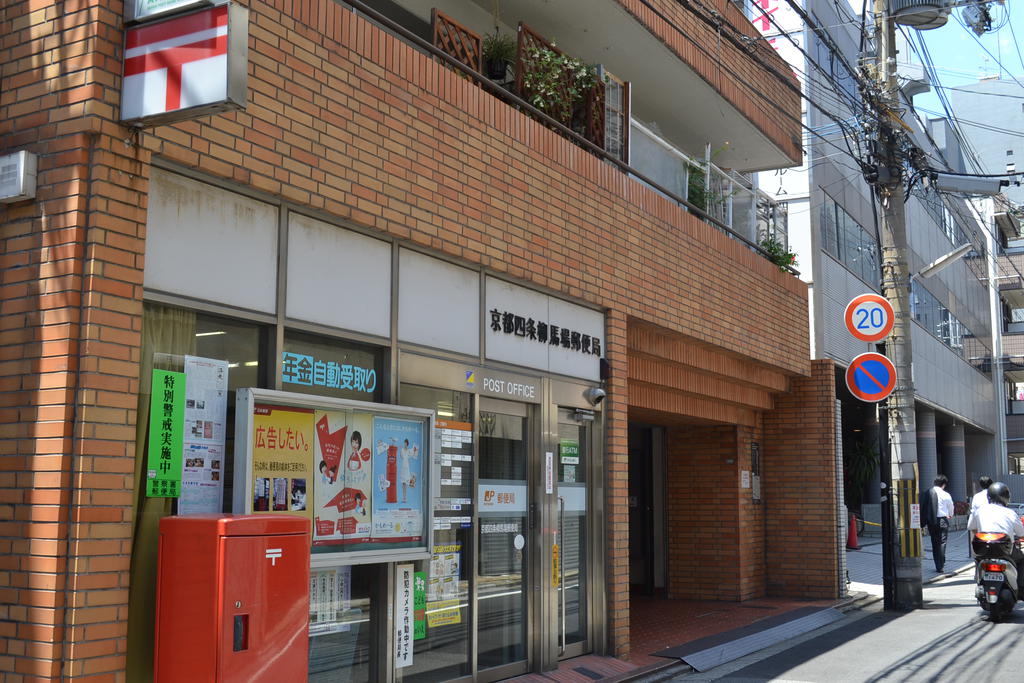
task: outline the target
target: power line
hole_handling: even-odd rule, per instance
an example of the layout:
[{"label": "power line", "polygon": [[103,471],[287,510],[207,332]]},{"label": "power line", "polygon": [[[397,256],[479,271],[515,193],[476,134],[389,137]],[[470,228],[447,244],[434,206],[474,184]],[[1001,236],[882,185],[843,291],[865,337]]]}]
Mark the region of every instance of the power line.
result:
[{"label": "power line", "polygon": [[1009,5],[1005,5],[1005,11],[1012,38],[1012,41],[1022,67],[1024,67],[1024,55],[1022,55],[1019,44],[1016,37],[1012,21],[1010,21],[1010,9]]},{"label": "power line", "polygon": [[[992,132],[1003,134],[1014,137],[1024,137],[1024,132],[1001,128],[987,124],[957,117],[957,121],[963,124],[978,128]],[[919,110],[929,114],[942,116],[942,112],[938,112],[922,107],[918,107]]]},{"label": "power line", "polygon": [[[839,121],[834,114],[804,95],[800,86],[793,84],[789,78],[757,56],[751,50],[756,49],[756,43],[752,44],[749,36],[739,33],[737,29],[726,22],[716,21],[717,12],[712,16],[707,16],[697,10],[689,0],[677,0],[677,3],[685,7],[695,16],[753,59],[757,60],[766,72],[773,74],[786,88],[792,91],[826,116],[834,121]],[[697,41],[662,12],[652,5],[649,0],[639,0],[642,4],[689,43],[712,60],[720,70],[726,72],[736,81],[743,85],[772,109],[776,110],[785,118],[794,122],[802,128],[821,138],[824,142],[840,148],[821,136],[805,125],[801,117],[788,112],[772,97],[755,87],[723,63],[719,55],[714,54]],[[721,32],[724,27],[739,34],[747,43],[728,32]],[[857,160],[857,155],[849,148],[850,155]]]},{"label": "power line", "polygon": [[980,40],[978,36],[965,25],[959,17],[955,17],[957,21],[965,30],[992,59],[994,60],[1001,70],[1005,70],[1010,77],[1014,81],[1024,89],[1024,86],[1001,62],[996,56],[991,53]]},{"label": "power line", "polygon": [[951,92],[962,92],[978,96],[982,96],[1006,98],[1013,99],[1024,100],[1024,94],[1019,95],[1015,95],[1003,93],[998,93],[978,91],[973,91],[966,89],[972,86],[966,86],[954,87],[932,84],[931,87],[940,89]]},{"label": "power line", "polygon": [[[980,171],[984,168],[976,151],[959,126],[958,119],[954,116],[952,107],[944,92],[940,89],[935,92],[942,105],[951,128],[961,147],[976,170]],[[920,54],[923,58],[922,64],[929,76],[935,83],[939,83],[939,77],[933,70],[934,61],[932,59],[925,39],[919,35],[920,45]],[[905,35],[910,45],[916,48],[910,37]]]}]

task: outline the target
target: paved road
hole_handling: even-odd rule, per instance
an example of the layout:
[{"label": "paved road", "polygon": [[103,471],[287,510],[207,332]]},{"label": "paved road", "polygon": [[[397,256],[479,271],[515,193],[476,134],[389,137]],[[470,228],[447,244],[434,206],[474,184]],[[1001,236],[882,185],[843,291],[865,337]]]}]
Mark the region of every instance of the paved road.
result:
[{"label": "paved road", "polygon": [[905,614],[885,613],[879,603],[850,613],[834,625],[719,667],[709,672],[683,675],[672,680],[693,683],[697,681],[795,681],[819,683],[951,681],[1024,680],[1024,606],[1019,603],[1016,612],[1003,623],[994,624],[985,619],[973,596],[974,585],[971,571],[924,586],[925,608]]}]

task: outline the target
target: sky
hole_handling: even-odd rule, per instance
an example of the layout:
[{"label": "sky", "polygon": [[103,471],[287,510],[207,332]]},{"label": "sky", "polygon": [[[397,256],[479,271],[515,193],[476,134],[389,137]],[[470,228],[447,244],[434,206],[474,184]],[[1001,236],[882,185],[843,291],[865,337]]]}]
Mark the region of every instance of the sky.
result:
[{"label": "sky", "polygon": [[[979,37],[965,25],[961,7],[954,7],[945,26],[927,31],[903,30],[917,34],[913,39],[916,46],[919,38],[924,40],[936,68],[940,86],[951,88],[975,82],[981,77],[1000,75],[1004,79],[1011,80],[1015,77],[1024,84],[1024,43],[1018,42],[1017,38],[1024,40],[1024,0],[1009,0],[1004,4],[992,3],[993,30]],[[915,98],[915,105],[931,112],[941,112],[942,108],[933,85],[933,91]],[[923,62],[922,54],[913,53],[910,61]]]}]

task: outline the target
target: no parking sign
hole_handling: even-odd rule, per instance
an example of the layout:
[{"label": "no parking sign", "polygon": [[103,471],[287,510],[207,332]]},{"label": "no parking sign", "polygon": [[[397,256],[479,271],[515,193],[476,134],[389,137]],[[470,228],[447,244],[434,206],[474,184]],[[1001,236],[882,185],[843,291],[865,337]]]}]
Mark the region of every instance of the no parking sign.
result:
[{"label": "no parking sign", "polygon": [[884,400],[891,394],[896,382],[896,371],[892,362],[884,355],[872,352],[858,355],[852,361],[846,373],[846,384],[851,393],[860,400],[867,402],[878,402]]}]

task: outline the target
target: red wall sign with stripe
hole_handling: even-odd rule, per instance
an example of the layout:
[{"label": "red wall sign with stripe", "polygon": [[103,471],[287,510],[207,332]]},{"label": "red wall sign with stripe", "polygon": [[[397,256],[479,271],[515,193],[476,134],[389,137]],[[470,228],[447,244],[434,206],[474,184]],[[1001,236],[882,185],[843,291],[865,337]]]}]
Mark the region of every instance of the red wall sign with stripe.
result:
[{"label": "red wall sign with stripe", "polygon": [[222,103],[229,99],[229,5],[222,5],[182,16],[129,28],[126,32],[124,75],[122,94],[122,120],[135,120]]}]

